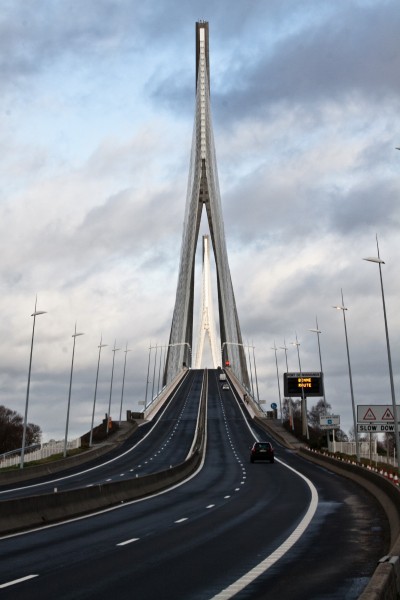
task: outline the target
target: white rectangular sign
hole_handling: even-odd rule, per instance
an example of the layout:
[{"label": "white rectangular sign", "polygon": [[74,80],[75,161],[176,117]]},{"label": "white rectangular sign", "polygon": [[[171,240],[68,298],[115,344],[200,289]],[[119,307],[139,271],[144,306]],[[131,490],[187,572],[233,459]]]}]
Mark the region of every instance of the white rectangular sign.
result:
[{"label": "white rectangular sign", "polygon": [[357,423],[357,432],[362,433],[376,433],[395,432],[395,428],[394,423],[377,423],[363,424]]},{"label": "white rectangular sign", "polygon": [[[357,405],[357,423],[384,423],[394,423],[393,409],[393,405]],[[399,422],[400,416],[400,406],[396,405],[397,418]]]},{"label": "white rectangular sign", "polygon": [[340,416],[338,415],[320,415],[320,426],[323,428],[335,428],[340,427]]}]

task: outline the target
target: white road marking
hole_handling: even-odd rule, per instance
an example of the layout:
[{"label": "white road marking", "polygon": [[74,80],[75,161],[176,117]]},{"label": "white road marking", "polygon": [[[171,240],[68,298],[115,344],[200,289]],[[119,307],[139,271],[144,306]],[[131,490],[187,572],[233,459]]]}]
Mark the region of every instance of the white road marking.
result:
[{"label": "white road marking", "polygon": [[216,504],[211,504],[205,507],[208,509],[213,508],[215,505]]},{"label": "white road marking", "polygon": [[187,518],[182,518],[180,519],[175,521],[176,524],[181,523],[189,519]]},{"label": "white road marking", "polygon": [[211,600],[228,600],[244,589],[248,585],[272,566],[299,540],[309,525],[313,518],[318,506],[318,494],[316,488],[310,480],[300,473],[279,459],[275,459],[282,465],[292,471],[304,480],[310,489],[311,495],[310,503],[306,513],[299,524],[292,533],[273,553],[268,556],[255,567],[232,584],[213,597]]},{"label": "white road marking", "polygon": [[118,543],[117,546],[124,546],[128,544],[132,543],[139,540],[139,538],[134,538]]},{"label": "white road marking", "polygon": [[37,574],[33,574],[11,581],[7,582],[3,584],[0,584],[0,589],[2,589],[31,579],[40,576]]}]

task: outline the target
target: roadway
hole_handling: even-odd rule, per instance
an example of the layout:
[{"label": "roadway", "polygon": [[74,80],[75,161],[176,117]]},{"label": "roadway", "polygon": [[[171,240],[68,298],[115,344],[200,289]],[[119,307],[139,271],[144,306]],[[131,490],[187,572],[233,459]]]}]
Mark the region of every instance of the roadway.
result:
[{"label": "roadway", "polygon": [[[191,479],[167,492],[86,518],[0,540],[0,597],[24,600],[34,598],[82,599],[129,598],[175,600],[225,598],[297,600],[352,600],[357,598],[374,570],[377,561],[387,550],[388,528],[381,510],[373,498],[350,481],[308,462],[274,443],[277,458],[274,464],[249,462],[249,448],[255,438],[269,439],[266,434],[249,425],[241,407],[230,391],[222,391],[214,372],[210,372],[207,423],[207,450],[203,466]],[[172,445],[178,453],[179,438],[175,436]]]},{"label": "roadway", "polygon": [[[50,493],[57,487],[58,492],[130,478],[167,469],[171,466],[183,462],[189,453],[197,423],[200,393],[203,383],[203,370],[190,370],[182,381],[172,400],[153,420],[142,425],[116,450],[106,456],[80,466],[76,466],[56,475],[49,475],[19,484],[10,484],[0,487],[0,501],[20,497]],[[179,436],[179,444],[173,443]]]}]

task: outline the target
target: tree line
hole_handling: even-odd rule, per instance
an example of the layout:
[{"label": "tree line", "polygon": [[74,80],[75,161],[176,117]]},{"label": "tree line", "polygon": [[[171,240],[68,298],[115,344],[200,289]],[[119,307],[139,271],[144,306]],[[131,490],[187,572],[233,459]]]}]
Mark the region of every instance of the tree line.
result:
[{"label": "tree line", "polygon": [[[0,454],[19,449],[22,447],[22,442],[24,421],[22,416],[17,412],[2,405],[0,405]],[[42,433],[41,429],[38,425],[31,423],[27,423],[25,447],[36,443],[40,443]]]}]

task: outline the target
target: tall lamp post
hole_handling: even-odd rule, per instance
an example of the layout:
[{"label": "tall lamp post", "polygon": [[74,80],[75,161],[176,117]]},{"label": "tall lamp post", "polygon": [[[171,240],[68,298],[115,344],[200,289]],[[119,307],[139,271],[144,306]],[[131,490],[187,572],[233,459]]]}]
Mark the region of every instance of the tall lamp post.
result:
[{"label": "tall lamp post", "polygon": [[360,454],[356,415],[355,406],[352,377],[350,359],[348,340],[345,311],[348,310],[344,305],[343,292],[341,289],[342,302],[342,306],[334,306],[332,307],[338,310],[341,310],[343,314],[343,318],[346,344],[348,367],[349,377],[351,397],[352,404],[353,422],[354,431],[356,446],[356,452],[357,462],[361,461],[360,460]]},{"label": "tall lamp post", "polygon": [[[250,380],[251,392],[253,397],[255,396],[254,392],[253,375],[251,362],[250,351],[250,347],[247,343],[248,355],[248,362],[250,370]],[[244,348],[245,348],[244,344],[243,347]]]},{"label": "tall lamp post", "polygon": [[128,349],[128,345],[126,343],[126,349],[124,350],[125,356],[124,360],[123,377],[122,382],[121,401],[120,406],[119,423],[119,427],[121,424],[122,409],[123,401],[124,390],[125,376],[126,369],[127,353],[132,350]]},{"label": "tall lamp post", "polygon": [[113,354],[112,368],[111,377],[110,390],[109,401],[107,417],[106,434],[108,435],[109,431],[111,407],[112,392],[113,384],[114,367],[115,361],[115,355],[116,351],[121,350],[118,348],[116,348],[116,342],[115,340],[114,347],[112,350]]},{"label": "tall lamp post", "polygon": [[[302,422],[302,435],[308,439],[309,437],[307,414],[306,398],[304,392],[304,388],[302,384],[302,400],[301,404]],[[296,341],[291,344],[296,346],[297,350],[299,367],[300,376],[301,380],[303,379],[302,372],[299,349],[300,343],[298,342],[297,333],[296,334]]]},{"label": "tall lamp post", "polygon": [[324,377],[322,363],[321,353],[320,338],[320,334],[322,333],[318,326],[318,321],[316,316],[316,328],[314,329],[309,329],[310,332],[313,332],[317,334],[318,346],[319,357],[321,374],[322,378],[323,402],[324,401],[325,414],[327,414],[327,406],[325,392]]},{"label": "tall lamp post", "polygon": [[379,270],[381,289],[384,319],[388,361],[390,382],[392,405],[394,423],[395,441],[397,464],[397,468],[400,475],[400,447],[399,434],[397,410],[394,385],[391,355],[387,319],[385,300],[381,265],[385,263],[380,257],[378,241],[378,237],[376,237],[377,249],[378,258],[372,257],[365,258],[364,260],[378,264]]},{"label": "tall lamp post", "polygon": [[155,350],[154,362],[153,371],[152,389],[151,398],[151,403],[153,402],[154,398],[155,380],[156,368],[157,356],[158,350],[158,346],[156,343]]},{"label": "tall lamp post", "polygon": [[[323,369],[322,364],[321,350],[320,341],[320,334],[322,333],[318,325],[318,320],[316,316],[316,327],[308,330],[317,334],[318,346],[319,357],[322,382],[323,400],[324,404],[325,416],[327,415],[327,407],[325,391],[325,385]],[[333,428],[332,433],[333,447],[335,453],[335,431]],[[327,441],[329,447],[329,429],[327,432]]]},{"label": "tall lamp post", "polygon": [[102,337],[101,335],[100,343],[98,347],[99,348],[98,359],[96,377],[95,388],[93,406],[92,416],[91,427],[89,445],[89,447],[92,447],[93,434],[94,422],[95,411],[97,392],[98,381],[101,350],[102,348],[107,346],[107,344],[102,344]]},{"label": "tall lamp post", "polygon": [[256,346],[252,345],[253,354],[253,358],[255,377],[256,384],[257,396],[258,404],[260,404],[259,391],[258,382],[256,365],[255,356],[255,347]]},{"label": "tall lamp post", "polygon": [[72,356],[71,367],[69,387],[68,401],[67,410],[66,425],[64,443],[64,447],[63,456],[66,457],[67,455],[67,442],[69,422],[70,408],[71,395],[72,383],[73,372],[74,360],[75,349],[76,337],[84,335],[84,333],[76,333],[76,324],[75,322],[75,328],[73,336],[72,334],[73,340],[73,345]]},{"label": "tall lamp post", "polygon": [[23,432],[21,454],[20,468],[23,469],[24,465],[24,461],[26,440],[27,421],[29,400],[30,383],[32,362],[33,350],[34,337],[36,317],[43,314],[46,314],[46,311],[36,311],[37,303],[37,296],[35,302],[35,307],[34,311],[31,315],[33,318],[33,323],[29,363],[27,388],[24,419]]},{"label": "tall lamp post", "polygon": [[[223,362],[223,358],[224,346],[231,345],[236,346],[240,346],[243,348],[247,347],[242,343],[234,342],[223,342],[221,346],[221,365]],[[251,384],[251,390],[250,390],[254,397],[254,392]],[[250,370],[251,368],[251,363],[250,365]]]},{"label": "tall lamp post", "polygon": [[278,391],[280,408],[281,422],[283,422],[282,408],[281,397],[279,374],[277,356],[277,348],[274,339],[274,347],[270,349],[274,350],[275,354],[275,358],[276,368],[277,377]]},{"label": "tall lamp post", "polygon": [[[294,431],[294,423],[292,405],[292,401],[291,397],[288,398],[289,408],[289,420],[292,431]],[[286,367],[286,371],[288,374],[288,363],[287,352],[288,348],[286,346],[286,342],[284,338],[284,346],[280,347],[281,350],[282,348],[285,352]]]},{"label": "tall lamp post", "polygon": [[145,410],[147,406],[147,398],[148,392],[149,378],[150,362],[151,350],[152,348],[151,343],[150,341],[148,360],[147,374],[146,383],[146,387],[144,405]]}]

